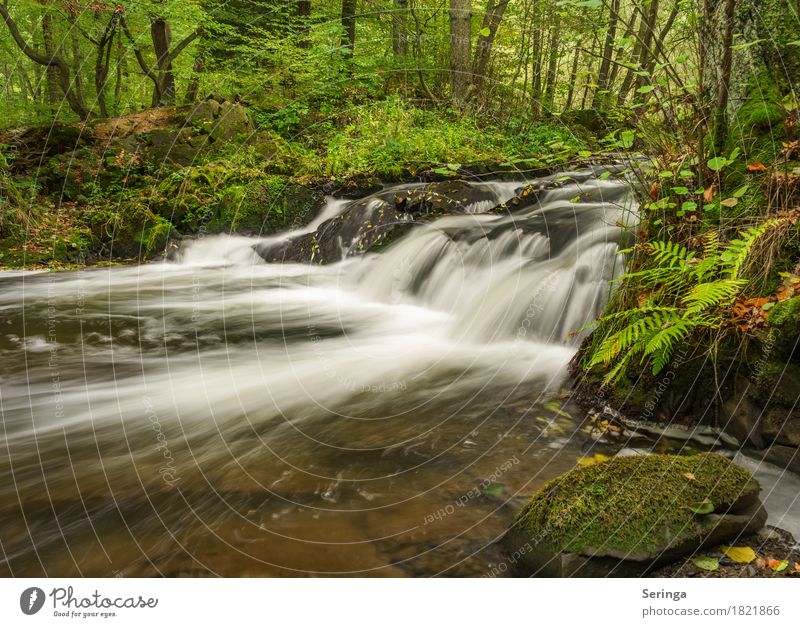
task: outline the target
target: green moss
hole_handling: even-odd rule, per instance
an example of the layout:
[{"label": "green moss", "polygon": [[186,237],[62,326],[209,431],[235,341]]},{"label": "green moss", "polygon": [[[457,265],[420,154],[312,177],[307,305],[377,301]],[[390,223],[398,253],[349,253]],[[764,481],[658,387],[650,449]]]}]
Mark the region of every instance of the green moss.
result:
[{"label": "green moss", "polygon": [[800,321],[800,297],[796,297],[783,301],[779,302],[768,312],[767,320],[772,327],[782,327],[788,324],[797,325]]},{"label": "green moss", "polygon": [[[579,467],[557,478],[544,486],[518,515],[514,524],[522,526],[531,537],[557,551],[577,552],[604,548],[624,552],[649,552],[671,541],[685,529],[702,524],[702,518],[688,509],[708,498],[715,507],[716,512],[725,512],[744,495],[758,493],[758,486],[750,473],[717,454],[701,454],[693,456],[658,455],[616,458],[591,466]],[[695,479],[686,477],[689,472]]]},{"label": "green moss", "polygon": [[747,90],[747,99],[738,109],[731,123],[726,142],[726,150],[729,154],[736,146],[741,149],[743,156],[738,168],[733,169],[744,172],[744,166],[747,162],[760,161],[766,164],[774,162],[782,147],[782,142],[785,138],[785,131],[783,123],[785,111],[781,103],[782,97],[777,85],[765,71],[751,80]]},{"label": "green moss", "polygon": [[164,249],[173,229],[172,224],[164,218],[153,213],[147,205],[146,199],[130,199],[112,207],[93,207],[84,213],[83,218],[89,227],[92,235],[92,248],[101,257],[147,258]]}]

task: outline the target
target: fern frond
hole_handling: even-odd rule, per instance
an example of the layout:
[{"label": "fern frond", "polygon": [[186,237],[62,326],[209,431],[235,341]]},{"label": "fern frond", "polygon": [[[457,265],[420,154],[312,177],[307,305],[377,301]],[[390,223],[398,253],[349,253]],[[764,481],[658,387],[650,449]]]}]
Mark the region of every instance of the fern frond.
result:
[{"label": "fern frond", "polygon": [[788,218],[776,218],[767,220],[757,227],[752,227],[746,230],[740,237],[729,242],[724,251],[720,254],[719,258],[723,269],[727,273],[730,278],[738,278],[747,259],[758,240],[771,230],[786,223]]},{"label": "fern frond", "polygon": [[703,283],[694,286],[682,300],[683,303],[686,307],[686,315],[691,315],[706,309],[717,307],[728,303],[735,298],[735,297],[747,282],[740,279],[721,279],[721,280]]},{"label": "fern frond", "polygon": [[677,267],[687,267],[687,261],[691,260],[694,256],[694,252],[689,252],[685,247],[675,242],[666,241],[656,241],[647,244],[656,262],[660,265],[674,268]]}]

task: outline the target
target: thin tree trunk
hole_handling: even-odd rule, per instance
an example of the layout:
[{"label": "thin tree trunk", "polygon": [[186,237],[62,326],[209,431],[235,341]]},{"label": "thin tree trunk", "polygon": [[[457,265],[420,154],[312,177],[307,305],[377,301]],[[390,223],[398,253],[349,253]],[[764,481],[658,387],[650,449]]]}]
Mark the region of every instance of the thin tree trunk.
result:
[{"label": "thin tree trunk", "polygon": [[[539,116],[541,112],[541,86],[542,64],[543,59],[542,50],[543,33],[540,26],[537,23],[534,27],[532,40],[533,50],[533,59],[531,81],[531,109],[534,117]],[[533,13],[536,14],[536,9],[539,2],[534,2]]]},{"label": "thin tree trunk", "polygon": [[396,58],[403,58],[407,56],[408,52],[408,27],[407,22],[408,0],[393,0],[392,25],[392,35],[393,53]]},{"label": "thin tree trunk", "polygon": [[298,46],[302,49],[307,49],[311,47],[311,42],[308,37],[310,27],[309,23],[309,19],[311,15],[311,0],[298,0],[296,7],[296,13],[298,20],[300,23],[300,30],[301,36],[298,42]]},{"label": "thin tree trunk", "polygon": [[82,93],[75,90],[70,79],[70,66],[54,51],[50,54],[41,52],[29,45],[21,33],[16,23],[10,15],[7,4],[0,2],[0,14],[9,30],[12,38],[23,54],[36,63],[49,68],[56,68],[55,76],[57,83],[64,95],[72,111],[78,115],[80,119],[87,120],[93,117],[91,110],[87,107]]},{"label": "thin tree trunk", "polygon": [[341,21],[343,32],[341,43],[343,49],[345,58],[351,60],[354,54],[356,31],[355,33],[356,21],[356,0],[342,0],[341,17]]},{"label": "thin tree trunk", "polygon": [[197,99],[199,91],[200,78],[204,68],[204,61],[202,55],[198,54],[195,58],[193,64],[191,77],[185,95],[185,101],[188,105],[194,103]]},{"label": "thin tree trunk", "polygon": [[451,91],[453,102],[458,108],[464,108],[469,98],[469,87],[471,83],[471,0],[450,0],[450,57]]},{"label": "thin tree trunk", "polygon": [[481,92],[486,75],[496,34],[508,4],[510,0],[500,0],[496,5],[494,0],[489,0],[482,24],[482,31],[488,30],[488,34],[480,33],[477,39],[473,64],[473,82],[476,97],[480,98]]},{"label": "thin tree trunk", "polygon": [[720,76],[714,121],[713,138],[714,147],[719,151],[722,147],[727,129],[727,117],[726,113],[728,102],[732,60],[732,47],[734,20],[736,4],[734,0],[725,0],[724,17],[723,55],[720,70]]},{"label": "thin tree trunk", "polygon": [[[60,103],[61,97],[59,86],[58,70],[55,65],[47,64],[46,69],[48,102],[54,115],[56,114]],[[45,55],[52,58],[56,52],[53,30],[52,19],[52,14],[47,9],[41,19],[41,25]]]},{"label": "thin tree trunk", "polygon": [[568,92],[564,110],[568,110],[571,108],[574,96],[575,88],[575,84],[577,80],[577,73],[579,65],[580,51],[580,45],[576,45],[570,75]]},{"label": "thin tree trunk", "polygon": [[172,62],[169,55],[171,40],[171,31],[168,23],[163,18],[156,18],[151,21],[151,36],[156,58],[156,65],[158,70],[160,89],[160,96],[154,92],[152,106],[157,106],[165,104],[175,104],[175,83]]},{"label": "thin tree trunk", "polygon": [[614,43],[619,15],[620,0],[613,0],[610,9],[608,26],[603,47],[602,57],[597,82],[597,91],[595,92],[592,104],[593,108],[605,108],[608,103],[609,77]]},{"label": "thin tree trunk", "polygon": [[122,82],[124,70],[124,64],[125,60],[124,56],[123,37],[122,32],[117,32],[117,53],[116,76],[114,92],[114,107],[115,111],[118,111],[121,98],[122,88]]},{"label": "thin tree trunk", "polygon": [[560,14],[557,13],[551,35],[545,88],[543,98],[543,108],[549,114],[553,114],[555,89],[557,80],[561,33]]}]

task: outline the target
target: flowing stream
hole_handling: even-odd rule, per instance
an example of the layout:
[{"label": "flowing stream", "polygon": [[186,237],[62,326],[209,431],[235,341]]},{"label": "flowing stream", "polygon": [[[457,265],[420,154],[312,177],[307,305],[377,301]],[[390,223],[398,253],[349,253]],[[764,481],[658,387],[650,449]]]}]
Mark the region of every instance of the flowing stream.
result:
[{"label": "flowing stream", "polygon": [[0,273],[0,361],[3,440],[0,449],[0,574],[28,576],[259,575],[479,575],[507,573],[508,565],[498,542],[516,511],[538,487],[598,448],[563,391],[567,365],[586,325],[599,313],[622,263],[618,250],[626,224],[635,219],[634,197],[625,177],[600,177],[595,169],[539,179],[536,199],[515,210],[489,210],[514,198],[523,183],[481,183],[486,198],[460,212],[417,224],[379,252],[352,254],[347,242],[340,242],[343,258],[334,264],[268,263],[255,251],[313,233],[357,202],[330,198],[310,226],[271,238],[213,236],[186,242],[176,261],[58,273]]}]

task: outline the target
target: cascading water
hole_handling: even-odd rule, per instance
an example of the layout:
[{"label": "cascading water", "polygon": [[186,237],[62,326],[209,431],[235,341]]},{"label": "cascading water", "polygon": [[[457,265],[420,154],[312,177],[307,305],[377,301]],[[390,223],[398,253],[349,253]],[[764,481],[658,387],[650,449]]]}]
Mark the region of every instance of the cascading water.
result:
[{"label": "cascading water", "polygon": [[[14,575],[345,574],[482,574],[501,556],[495,543],[516,509],[537,486],[573,465],[590,441],[578,436],[567,404],[553,402],[583,327],[597,315],[621,266],[617,252],[625,224],[636,208],[625,178],[602,178],[590,169],[535,181],[535,200],[513,204],[523,183],[472,183],[473,198],[448,215],[422,222],[409,215],[385,220],[394,195],[423,186],[396,186],[360,202],[329,199],[317,219],[305,228],[269,238],[211,236],[186,243],[175,262],[52,274],[0,274],[4,332],[0,338],[4,440],[0,455],[1,572]],[[378,253],[360,250],[380,217],[384,234],[396,221],[411,229]],[[263,261],[314,248],[325,233],[331,233],[327,264]]]}]

